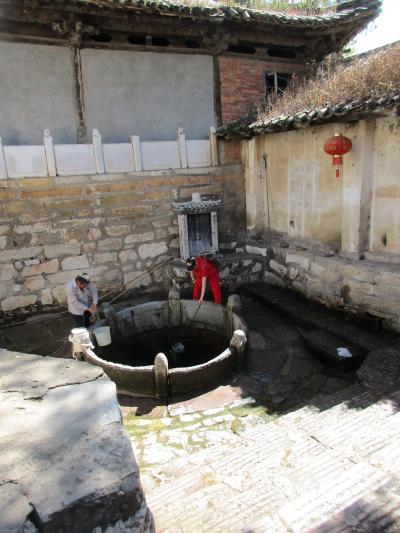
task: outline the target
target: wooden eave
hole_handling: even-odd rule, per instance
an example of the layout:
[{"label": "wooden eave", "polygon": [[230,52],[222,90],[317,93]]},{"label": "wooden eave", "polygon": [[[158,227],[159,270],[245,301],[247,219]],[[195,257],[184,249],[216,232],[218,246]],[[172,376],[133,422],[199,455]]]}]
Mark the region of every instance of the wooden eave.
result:
[{"label": "wooden eave", "polygon": [[[197,39],[201,44],[200,48],[191,52],[198,53],[206,51],[215,55],[225,51],[228,46],[244,42],[252,43],[262,48],[267,42],[276,46],[289,46],[299,51],[299,58],[318,58],[337,50],[376,14],[372,8],[363,12],[354,18],[348,17],[335,24],[321,25],[317,19],[318,24],[279,23],[279,17],[246,20],[226,17],[223,21],[210,15],[211,10],[193,8],[192,13],[157,10],[155,2],[143,5],[113,2],[102,0],[60,0],[56,1],[44,0],[0,0],[0,32],[4,36],[7,32],[10,36],[39,39],[40,35],[45,39],[65,41],[66,37],[54,31],[54,25],[69,27],[72,33],[77,22],[81,22],[84,27],[92,26],[99,32],[122,34],[136,33],[186,39]],[[82,42],[86,45],[90,45],[90,38],[83,33]],[[379,4],[379,0],[363,0],[372,4]],[[266,56],[265,60],[280,61],[279,59]],[[226,49],[219,46],[222,41]]]}]

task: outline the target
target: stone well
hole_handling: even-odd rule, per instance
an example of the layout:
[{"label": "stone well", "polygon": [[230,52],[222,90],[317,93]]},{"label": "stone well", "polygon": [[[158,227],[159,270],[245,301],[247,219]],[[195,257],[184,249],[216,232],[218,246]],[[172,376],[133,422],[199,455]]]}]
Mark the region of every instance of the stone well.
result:
[{"label": "stone well", "polygon": [[[187,327],[193,328],[205,335],[215,334],[225,339],[226,349],[216,351],[205,363],[188,366],[171,368],[165,354],[155,352],[152,364],[133,366],[110,361],[97,354],[102,352],[99,347],[93,349],[83,349],[82,354],[75,354],[90,363],[101,367],[116,384],[119,393],[164,398],[220,384],[225,379],[239,370],[242,366],[247,340],[247,326],[238,313],[240,309],[240,298],[236,295],[230,295],[226,307],[205,301],[199,308],[198,301],[180,299],[178,291],[172,288],[167,301],[154,301],[143,304],[125,308],[117,312],[110,304],[103,305],[103,311],[106,318],[99,321],[96,326],[110,325],[113,342],[137,336],[147,332],[162,336],[167,328],[179,328],[183,330]],[[93,343],[95,338],[91,331]]]}]

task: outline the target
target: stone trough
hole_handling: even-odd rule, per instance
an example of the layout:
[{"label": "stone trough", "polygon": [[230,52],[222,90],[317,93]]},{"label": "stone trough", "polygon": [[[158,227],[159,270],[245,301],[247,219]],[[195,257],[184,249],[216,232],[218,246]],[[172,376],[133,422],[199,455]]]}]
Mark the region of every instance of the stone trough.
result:
[{"label": "stone trough", "polygon": [[[113,345],[130,339],[133,353],[132,362],[135,362],[136,340],[148,334],[159,340],[160,345],[169,332],[178,332],[183,335],[187,331],[195,332],[199,341],[207,339],[209,347],[213,336],[220,341],[215,344],[215,353],[211,350],[211,355],[199,364],[186,365],[172,364],[169,355],[158,350],[149,354],[150,364],[124,364],[107,359],[107,351],[99,347],[82,349],[82,354],[75,354],[88,362],[101,367],[116,384],[119,393],[146,396],[165,399],[172,396],[221,384],[226,378],[234,374],[242,367],[247,340],[247,326],[238,313],[240,309],[240,298],[236,295],[230,295],[226,307],[205,301],[199,308],[198,301],[180,299],[178,291],[174,288],[170,290],[168,300],[151,302],[122,309],[118,311],[110,304],[103,304],[104,319],[98,321],[95,327],[110,325]],[[95,344],[95,337],[91,329],[91,339]],[[221,349],[221,339],[225,348]]]}]

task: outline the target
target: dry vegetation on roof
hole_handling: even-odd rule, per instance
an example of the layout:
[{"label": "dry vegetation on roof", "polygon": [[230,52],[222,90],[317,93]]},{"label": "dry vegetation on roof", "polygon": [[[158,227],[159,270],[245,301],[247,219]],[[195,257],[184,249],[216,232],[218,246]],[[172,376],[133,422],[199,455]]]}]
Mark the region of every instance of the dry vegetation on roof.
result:
[{"label": "dry vegetation on roof", "polygon": [[329,0],[171,0],[172,3],[194,6],[204,6],[213,7],[224,6],[245,8],[274,13],[280,13],[288,15],[319,15],[323,12],[328,13],[336,10],[336,6],[332,4]]},{"label": "dry vegetation on roof", "polygon": [[336,60],[331,58],[325,65],[318,70],[316,77],[301,83],[294,81],[281,96],[270,97],[267,106],[258,112],[258,121],[268,121],[280,117],[324,107],[333,107],[339,105],[345,105],[351,102],[358,101],[363,102],[367,100],[393,96],[400,93],[400,43],[376,53],[350,62],[340,63]]}]

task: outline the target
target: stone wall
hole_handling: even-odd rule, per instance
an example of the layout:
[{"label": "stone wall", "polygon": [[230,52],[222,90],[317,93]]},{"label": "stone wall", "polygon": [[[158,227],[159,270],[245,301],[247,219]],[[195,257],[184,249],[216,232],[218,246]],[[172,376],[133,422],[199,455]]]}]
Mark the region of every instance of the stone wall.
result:
[{"label": "stone wall", "polygon": [[362,317],[376,317],[382,320],[387,327],[396,331],[400,331],[400,275],[398,264],[388,264],[365,260],[361,261],[347,259],[320,251],[281,248],[254,244],[246,246],[247,252],[264,256],[263,280],[268,283],[288,288],[310,299],[331,307]]},{"label": "stone wall", "polygon": [[[238,234],[244,231],[244,192],[242,167],[236,164],[190,171],[160,171],[49,178],[29,178],[0,180],[0,287],[1,315],[11,315],[20,309],[31,311],[65,303],[64,287],[66,282],[82,271],[89,272],[102,294],[112,289],[123,289],[138,276],[170,256],[179,257],[179,245],[177,219],[171,209],[171,201],[187,199],[196,191],[209,195],[219,195],[225,204],[219,214],[220,241],[236,239]],[[143,276],[137,285],[143,291],[162,288],[162,271],[156,270],[153,274]]]}]

